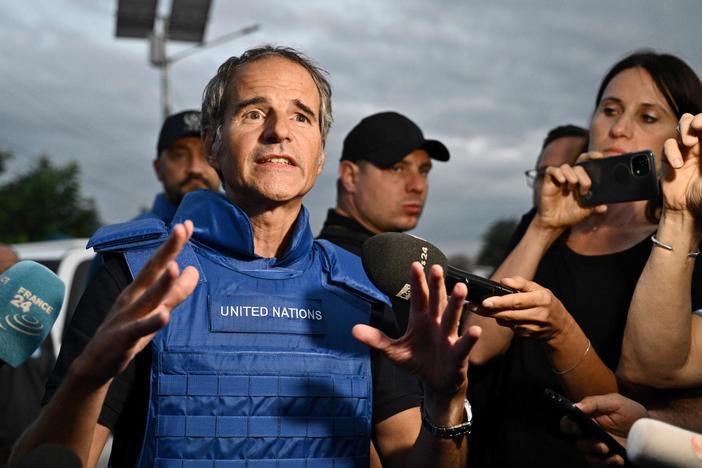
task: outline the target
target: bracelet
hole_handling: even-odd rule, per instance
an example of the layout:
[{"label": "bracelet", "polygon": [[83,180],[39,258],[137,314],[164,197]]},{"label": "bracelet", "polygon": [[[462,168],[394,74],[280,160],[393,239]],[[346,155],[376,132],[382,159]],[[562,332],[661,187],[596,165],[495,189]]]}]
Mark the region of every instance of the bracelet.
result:
[{"label": "bracelet", "polygon": [[433,437],[444,439],[454,439],[465,436],[470,434],[472,425],[472,413],[471,406],[467,398],[464,400],[465,422],[454,426],[435,426],[429,419],[426,413],[423,401],[423,399],[420,405],[421,418],[423,427],[428,430]]},{"label": "bracelet", "polygon": [[[658,240],[655,236],[655,234],[652,234],[650,238],[655,247],[656,246],[662,248],[669,251],[673,251],[673,249],[672,245],[666,244]],[[695,250],[688,252],[687,256],[693,258],[697,257],[700,253],[700,249],[699,248],[695,249]]]},{"label": "bracelet", "polygon": [[591,348],[591,342],[589,338],[587,341],[587,345],[585,351],[577,363],[571,367],[565,370],[561,371],[557,370],[552,367],[552,371],[557,375],[563,375],[572,371],[581,365]]}]

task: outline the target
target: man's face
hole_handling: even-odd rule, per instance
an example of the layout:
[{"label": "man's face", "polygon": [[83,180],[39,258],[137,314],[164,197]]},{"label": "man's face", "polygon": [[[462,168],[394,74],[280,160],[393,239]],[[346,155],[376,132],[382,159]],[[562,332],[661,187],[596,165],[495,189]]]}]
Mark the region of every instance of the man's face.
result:
[{"label": "man's face", "polygon": [[[405,158],[389,168],[381,168],[365,161],[357,165],[358,169],[351,191],[352,202],[355,208],[354,216],[357,221],[373,233],[406,231],[416,227],[428,193],[428,175],[432,165],[430,157],[424,149],[417,149],[408,154]],[[347,161],[343,164],[354,164]]]},{"label": "man's face", "polygon": [[171,202],[178,205],[186,193],[198,189],[218,190],[219,184],[219,177],[212,167],[208,164],[204,156],[202,144],[199,137],[191,136],[178,139],[167,149],[162,150],[160,155],[154,162],[154,166],[158,179],[162,182],[166,195]]},{"label": "man's face", "polygon": [[220,170],[223,178],[225,191],[229,199],[246,209],[274,206],[290,203],[300,204],[303,196],[312,188],[322,168],[324,158],[319,120],[320,96],[312,77],[305,68],[285,58],[271,56],[248,64],[233,77],[227,92],[227,103],[221,137],[221,145],[216,154],[208,136],[208,158],[211,164]]},{"label": "man's face", "polygon": [[586,137],[568,136],[566,137],[561,137],[549,143],[543,150],[537,161],[537,167],[538,175],[534,182],[533,193],[533,205],[537,207],[543,183],[543,173],[548,166],[560,166],[567,163],[573,165],[584,148]]}]

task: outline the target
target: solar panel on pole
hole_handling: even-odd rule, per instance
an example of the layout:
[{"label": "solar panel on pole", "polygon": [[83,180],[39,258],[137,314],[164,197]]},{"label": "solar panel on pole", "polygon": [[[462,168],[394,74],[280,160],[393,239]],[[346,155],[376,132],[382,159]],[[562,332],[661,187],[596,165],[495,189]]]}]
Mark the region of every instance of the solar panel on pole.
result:
[{"label": "solar panel on pole", "polygon": [[116,37],[144,38],[149,36],[153,32],[156,15],[157,0],[118,0],[118,6],[116,22]]},{"label": "solar panel on pole", "polygon": [[173,0],[172,9],[169,20],[168,29],[168,39],[171,40],[202,43],[204,38],[205,29],[208,19],[211,4],[211,0]]}]

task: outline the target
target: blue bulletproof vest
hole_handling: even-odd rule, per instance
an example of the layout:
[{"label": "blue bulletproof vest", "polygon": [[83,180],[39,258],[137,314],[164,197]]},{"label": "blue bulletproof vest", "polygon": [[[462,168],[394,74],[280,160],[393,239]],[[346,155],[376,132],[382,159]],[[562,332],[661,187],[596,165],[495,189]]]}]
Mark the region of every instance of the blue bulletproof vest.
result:
[{"label": "blue bulletproof vest", "polygon": [[[297,220],[288,251],[279,258],[266,259],[254,255],[251,226],[245,214],[219,194],[206,192],[187,194],[174,218],[174,224],[190,218],[195,224],[195,234],[178,259],[180,266],[195,265],[200,272],[200,281],[193,295],[172,312],[169,325],[154,337],[149,406],[145,436],[138,466],[177,467],[368,467],[371,417],[371,382],[369,350],[350,335],[354,324],[368,322],[371,301],[388,301],[368,280],[357,257],[324,241],[314,242],[304,207]],[[134,276],[167,233],[164,225],[155,219],[102,228],[90,242],[99,250],[122,251]]]}]

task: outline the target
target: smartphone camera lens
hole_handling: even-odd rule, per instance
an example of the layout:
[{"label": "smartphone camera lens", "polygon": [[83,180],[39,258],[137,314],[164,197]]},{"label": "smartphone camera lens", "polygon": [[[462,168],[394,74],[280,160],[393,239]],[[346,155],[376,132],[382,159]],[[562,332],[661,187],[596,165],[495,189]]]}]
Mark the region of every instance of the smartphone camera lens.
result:
[{"label": "smartphone camera lens", "polygon": [[650,173],[650,169],[648,159],[645,155],[640,155],[632,159],[632,171],[634,175],[639,176],[644,176]]}]

